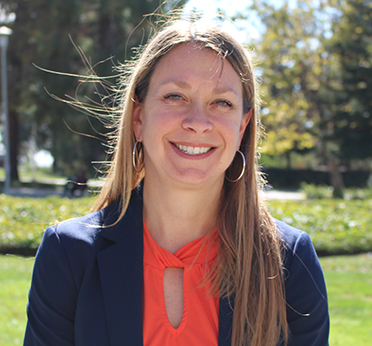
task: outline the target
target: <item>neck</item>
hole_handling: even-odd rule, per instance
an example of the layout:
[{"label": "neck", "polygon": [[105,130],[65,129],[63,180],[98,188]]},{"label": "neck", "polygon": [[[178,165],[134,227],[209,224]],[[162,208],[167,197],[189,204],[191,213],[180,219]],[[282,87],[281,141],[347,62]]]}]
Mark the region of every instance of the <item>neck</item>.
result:
[{"label": "neck", "polygon": [[218,213],[223,182],[217,183],[210,187],[200,187],[196,188],[184,187],[176,187],[162,186],[158,180],[155,184],[146,176],[143,193],[144,201],[144,207],[143,212],[144,220],[152,237],[160,246],[173,253],[188,243],[205,235],[216,227],[216,222]]}]

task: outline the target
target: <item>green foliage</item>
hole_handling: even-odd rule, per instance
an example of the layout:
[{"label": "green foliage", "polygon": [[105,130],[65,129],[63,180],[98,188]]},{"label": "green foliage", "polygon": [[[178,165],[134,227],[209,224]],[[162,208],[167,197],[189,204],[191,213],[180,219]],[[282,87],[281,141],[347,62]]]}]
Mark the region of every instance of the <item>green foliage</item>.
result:
[{"label": "green foliage", "polygon": [[[280,201],[270,201],[269,206],[273,216],[309,233],[319,254],[335,254],[354,253],[372,251],[372,234],[369,229],[372,222],[372,199],[360,200],[342,200],[324,199],[322,200],[306,200],[301,202],[288,200]],[[71,199],[56,197],[51,197],[44,199],[19,198],[0,195],[0,251],[4,253],[16,251],[26,253],[30,248],[34,253],[42,238],[44,231],[48,226],[67,219],[84,215],[88,212],[93,204],[94,198],[90,197]]]},{"label": "green foliage", "polygon": [[355,199],[372,199],[372,188],[354,189],[350,189],[345,189],[344,194],[344,199],[348,200]]},{"label": "green foliage", "polygon": [[370,345],[372,337],[372,295],[371,291],[372,275],[372,254],[367,255],[349,256],[340,256],[321,258],[321,263],[324,271],[327,287],[331,321],[330,338],[330,345],[335,346],[361,345],[365,346]]},{"label": "green foliage", "polygon": [[310,199],[321,199],[328,198],[328,199],[332,198],[333,192],[333,188],[332,186],[320,185],[308,184],[303,182],[302,184],[301,182],[301,192],[305,193],[306,197]]},{"label": "green foliage", "polygon": [[28,253],[28,248],[35,252],[42,238],[44,230],[49,226],[58,222],[87,214],[93,204],[93,198],[89,197],[74,199],[62,198],[53,196],[43,199],[24,198],[10,197],[1,193],[0,198],[0,251],[4,253],[8,251],[13,252],[14,249],[23,250]]},{"label": "green foliage", "polygon": [[348,159],[363,159],[371,157],[372,149],[372,100],[370,92],[372,85],[372,7],[370,1],[358,0],[341,1],[341,8],[343,15],[339,17],[334,25],[333,36],[330,42],[330,49],[340,56],[340,77],[343,89],[339,91],[336,101],[338,105],[336,117],[337,117],[337,126],[335,130],[335,135],[340,141],[340,148],[341,156]]},{"label": "green foliage", "polygon": [[269,208],[273,216],[295,227],[305,231],[309,234],[319,255],[343,254],[347,254],[372,251],[372,234],[370,229],[372,222],[372,199],[362,200],[350,200],[352,201],[329,199],[331,200],[324,199],[320,200],[305,200],[300,202],[288,200],[280,201],[270,201]]},{"label": "green foliage", "polygon": [[[372,8],[369,1],[359,0],[322,0],[318,1],[300,0],[293,3],[286,1],[279,3],[256,0],[249,9],[257,14],[264,28],[261,37],[251,44],[255,46],[256,54],[261,63],[260,67],[263,95],[262,123],[267,127],[267,136],[262,146],[263,152],[272,155],[282,155],[291,151],[302,152],[313,150],[318,154],[311,166],[326,165],[330,174],[330,182],[334,189],[334,197],[342,197],[344,184],[339,169],[340,165],[352,162],[358,166],[363,159],[366,166],[372,154],[372,99],[370,95],[372,76]],[[239,19],[244,19],[244,13]]]},{"label": "green foliage", "polygon": [[[332,198],[333,194],[333,186],[320,185],[308,184],[303,182],[301,185],[301,191],[305,194],[308,199],[323,199],[328,198],[328,199]],[[368,199],[372,199],[372,188],[348,188],[344,190],[343,198],[346,200],[352,200],[359,199],[363,200]]]},{"label": "green foliage", "polygon": [[[117,92],[111,88],[116,85],[117,73],[113,68],[133,55],[132,47],[137,46],[146,41],[153,24],[150,19],[144,16],[175,4],[173,1],[160,2],[156,0],[88,0],[35,0],[31,1],[17,0],[3,0],[0,6],[16,14],[15,22],[9,24],[13,32],[9,40],[8,58],[9,72],[9,112],[13,120],[19,124],[19,141],[13,140],[14,147],[22,142],[24,147],[17,148],[23,154],[27,154],[31,141],[36,140],[37,147],[49,150],[54,158],[54,172],[69,176],[77,174],[81,170],[95,174],[91,161],[104,161],[106,156],[105,150],[106,134],[112,130],[91,114],[86,115],[54,100],[46,91],[57,97],[77,98],[90,106],[107,117],[108,110],[118,98]],[[96,74],[106,78],[94,83],[88,78]],[[13,139],[18,138],[18,128],[14,127],[10,136]],[[33,65],[59,74],[42,71]],[[110,94],[116,94],[110,99]]]},{"label": "green foliage", "polygon": [[323,48],[320,43],[323,34],[319,20],[315,15],[317,8],[308,1],[301,1],[300,5],[293,9],[284,1],[282,6],[264,1],[256,1],[254,8],[265,28],[263,35],[254,44],[256,48],[258,59],[262,63],[262,67],[263,113],[262,120],[267,130],[267,137],[263,144],[263,151],[271,155],[282,154],[292,150],[301,150],[314,148],[319,135],[311,128],[319,121],[319,115],[309,97],[310,93],[317,93],[321,87],[325,77],[322,66],[323,62],[321,55]]},{"label": "green foliage", "polygon": [[372,75],[372,8],[369,2],[362,0],[343,1],[323,0],[316,2],[309,0],[300,0],[293,7],[288,1],[279,5],[266,1],[254,1],[252,8],[258,15],[265,29],[263,35],[255,43],[259,60],[262,61],[262,83],[264,94],[263,122],[267,127],[267,140],[262,149],[269,154],[280,154],[290,150],[314,148],[327,159],[346,158],[350,160],[371,158],[372,149],[372,115],[370,111],[372,104],[370,95]]}]

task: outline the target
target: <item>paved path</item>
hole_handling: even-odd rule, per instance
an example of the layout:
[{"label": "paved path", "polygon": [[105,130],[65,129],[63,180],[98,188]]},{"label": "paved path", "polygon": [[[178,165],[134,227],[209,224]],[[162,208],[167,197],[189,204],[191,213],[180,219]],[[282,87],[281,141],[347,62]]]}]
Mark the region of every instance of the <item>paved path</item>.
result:
[{"label": "paved path", "polygon": [[[64,187],[60,186],[55,189],[45,189],[23,188],[13,188],[9,191],[8,195],[22,197],[44,198],[51,195],[60,196],[67,196],[64,192]],[[271,189],[263,192],[264,199],[269,200],[281,200],[279,199],[288,200],[302,200],[306,198],[304,194],[300,192],[286,191]]]},{"label": "paved path", "polygon": [[301,192],[288,191],[276,190],[272,189],[270,190],[264,191],[263,194],[264,199],[269,200],[278,200],[282,199],[291,200],[302,200],[306,199],[306,198],[305,194]]},{"label": "paved path", "polygon": [[[5,194],[18,197],[23,197],[44,198],[51,195],[56,196],[67,197],[71,197],[71,195],[65,193],[65,186],[68,180],[59,178],[38,178],[36,182],[43,184],[55,185],[55,188],[34,188],[24,187],[12,188]],[[96,189],[103,185],[103,181],[95,179],[88,181],[88,190]],[[23,178],[22,181],[24,183],[32,183],[32,179],[27,178]]]},{"label": "paved path", "polygon": [[[64,187],[67,183],[67,179],[59,178],[38,178],[37,181],[38,183],[51,184],[57,187],[54,189],[38,189],[25,187],[17,188],[13,188],[6,194],[14,196],[27,197],[44,198],[50,195],[65,196]],[[290,191],[286,191],[273,189],[269,189],[262,192],[265,200],[278,200],[282,199],[297,200],[302,200],[306,198],[304,194],[300,192]],[[87,181],[88,185],[88,190],[92,189],[96,190],[103,185],[103,181],[98,179],[91,179]],[[21,182],[32,182],[32,180],[27,178],[23,178]]]},{"label": "paved path", "polygon": [[51,189],[41,189],[29,188],[25,188],[21,187],[23,188],[11,188],[7,195],[18,197],[25,197],[40,198],[44,198],[51,195],[56,196],[64,196],[64,193],[63,188]]}]

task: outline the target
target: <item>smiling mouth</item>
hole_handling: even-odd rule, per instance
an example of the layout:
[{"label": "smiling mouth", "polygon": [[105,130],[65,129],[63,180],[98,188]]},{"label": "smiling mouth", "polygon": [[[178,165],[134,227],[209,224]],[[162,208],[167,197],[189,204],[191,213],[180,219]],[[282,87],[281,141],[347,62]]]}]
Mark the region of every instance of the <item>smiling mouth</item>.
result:
[{"label": "smiling mouth", "polygon": [[172,144],[181,151],[189,155],[198,155],[206,153],[212,149],[214,147],[196,147],[180,145],[175,143]]}]

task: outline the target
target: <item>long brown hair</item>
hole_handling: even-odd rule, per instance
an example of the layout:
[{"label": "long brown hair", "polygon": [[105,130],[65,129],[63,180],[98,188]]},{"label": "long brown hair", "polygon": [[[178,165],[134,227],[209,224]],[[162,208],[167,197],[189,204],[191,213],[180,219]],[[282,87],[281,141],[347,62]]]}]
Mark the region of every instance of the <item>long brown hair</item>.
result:
[{"label": "long brown hair", "polygon": [[[121,218],[126,211],[132,191],[145,176],[145,168],[137,173],[132,164],[132,152],[135,142],[132,124],[133,104],[137,98],[140,103],[145,99],[151,77],[158,61],[174,47],[183,43],[192,42],[214,51],[223,59],[227,59],[241,78],[243,86],[244,112],[252,108],[252,117],[243,137],[240,149],[246,157],[247,171],[238,182],[231,182],[225,179],[218,222],[218,230],[221,241],[219,256],[209,278],[212,282],[214,291],[234,301],[234,311],[232,331],[232,345],[266,346],[275,345],[281,336],[286,343],[288,333],[282,274],[281,244],[275,225],[259,195],[262,181],[257,162],[257,141],[261,127],[257,111],[260,101],[257,91],[257,85],[249,52],[229,35],[217,27],[206,25],[199,21],[192,22],[179,20],[162,28],[139,53],[137,59],[124,67],[121,85],[123,91],[120,115],[116,132],[113,137],[113,158],[107,174],[106,181],[92,210],[98,210],[117,200],[122,203]],[[232,180],[239,176],[242,168],[240,156],[238,154],[225,174]]]}]

